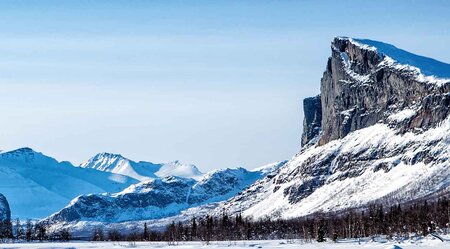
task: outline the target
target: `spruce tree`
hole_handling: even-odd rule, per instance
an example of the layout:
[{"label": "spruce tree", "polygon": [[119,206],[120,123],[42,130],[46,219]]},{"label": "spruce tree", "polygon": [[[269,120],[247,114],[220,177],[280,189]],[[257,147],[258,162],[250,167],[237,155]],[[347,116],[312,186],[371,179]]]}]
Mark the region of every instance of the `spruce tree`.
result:
[{"label": "spruce tree", "polygon": [[27,219],[26,224],[26,228],[25,237],[28,242],[32,241],[33,239],[33,225],[30,219]]},{"label": "spruce tree", "polygon": [[143,240],[145,241],[149,240],[149,234],[147,224],[145,221],[144,225]]},{"label": "spruce tree", "polygon": [[317,232],[317,239],[316,237],[317,242],[325,242],[325,232],[324,228],[322,224],[321,223],[318,227]]}]

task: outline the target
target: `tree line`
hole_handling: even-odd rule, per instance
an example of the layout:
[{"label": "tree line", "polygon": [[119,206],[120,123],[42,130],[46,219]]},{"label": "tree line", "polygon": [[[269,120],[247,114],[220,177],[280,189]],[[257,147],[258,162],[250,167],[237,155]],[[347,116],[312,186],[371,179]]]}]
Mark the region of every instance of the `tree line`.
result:
[{"label": "tree line", "polygon": [[450,234],[450,201],[446,196],[432,202],[425,201],[406,205],[393,205],[387,208],[380,204],[369,205],[365,210],[348,210],[337,213],[316,213],[307,217],[292,219],[268,219],[253,220],[240,214],[230,216],[224,211],[220,217],[207,216],[202,218],[193,218],[189,223],[173,222],[163,231],[151,231],[145,223],[140,233],[136,231],[127,234],[123,234],[114,229],[105,234],[100,228],[93,233],[92,240],[168,241],[173,244],[182,241],[218,241],[282,239],[290,240],[299,239],[306,241],[314,241],[323,242],[327,238],[334,241],[341,239],[375,237],[383,235],[390,239],[396,238],[407,239],[411,236],[425,236],[432,233]]},{"label": "tree line", "polygon": [[450,203],[448,198],[441,198],[434,202],[425,202],[402,206],[397,204],[386,208],[381,205],[371,205],[363,211],[349,210],[339,213],[317,213],[307,217],[286,220],[282,219],[264,219],[253,221],[248,218],[243,218],[240,214],[230,217],[224,211],[221,217],[217,218],[209,216],[196,222],[194,218],[190,224],[172,223],[161,235],[161,239],[167,241],[173,241],[200,240],[205,241],[220,240],[235,240],[298,239],[322,242],[327,238],[335,241],[339,239],[371,237],[382,235],[392,238],[396,237],[406,239],[412,235],[419,236],[425,236],[431,233],[441,233],[446,234],[450,233]]},{"label": "tree line", "polygon": [[[91,241],[166,241],[171,244],[175,244],[181,241],[218,241],[284,239],[289,240],[300,239],[304,241],[314,241],[322,242],[328,239],[335,241],[339,239],[376,237],[382,235],[392,238],[407,239],[411,236],[425,236],[431,233],[450,234],[450,202],[448,197],[442,197],[435,201],[423,201],[419,203],[404,205],[393,205],[387,208],[381,204],[373,204],[362,210],[348,210],[337,213],[318,213],[305,217],[293,219],[267,219],[253,220],[240,214],[232,216],[228,215],[225,210],[219,217],[209,216],[198,218],[194,217],[187,223],[172,223],[162,231],[151,230],[146,223],[141,227],[125,232],[114,229],[105,230],[101,227],[94,230],[90,239]],[[1,225],[0,234],[1,239],[13,239],[29,241],[38,240],[71,240],[70,232],[66,229],[56,232],[49,233],[43,223],[33,223],[28,220],[24,226],[18,219],[14,224]]]},{"label": "tree line", "polygon": [[71,235],[68,229],[61,229],[56,232],[49,232],[46,224],[39,222],[33,222],[28,218],[24,224],[22,224],[19,218],[18,218],[13,221],[6,221],[0,222],[0,241],[4,242],[11,241],[25,241],[29,242],[36,241],[67,241],[71,240]]}]

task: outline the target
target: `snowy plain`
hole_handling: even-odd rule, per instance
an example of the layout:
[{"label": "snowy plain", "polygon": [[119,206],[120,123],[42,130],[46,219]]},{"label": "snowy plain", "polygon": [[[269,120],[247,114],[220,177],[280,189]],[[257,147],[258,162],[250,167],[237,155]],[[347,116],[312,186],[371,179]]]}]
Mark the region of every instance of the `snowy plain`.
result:
[{"label": "snowy plain", "polygon": [[337,243],[332,242],[318,243],[305,243],[301,241],[293,240],[294,241],[278,240],[250,241],[228,241],[212,242],[208,245],[201,242],[181,242],[175,245],[170,245],[166,242],[82,242],[50,243],[0,244],[0,248],[17,249],[27,248],[48,249],[79,249],[114,248],[176,248],[183,249],[206,248],[231,248],[242,249],[247,248],[278,249],[291,249],[295,248],[308,249],[315,249],[319,248],[328,249],[345,249],[350,248],[373,249],[413,249],[417,248],[426,249],[446,249],[450,248],[450,242],[442,242],[436,239],[428,238],[416,241],[396,242],[367,242],[359,243],[356,241],[340,241]]}]

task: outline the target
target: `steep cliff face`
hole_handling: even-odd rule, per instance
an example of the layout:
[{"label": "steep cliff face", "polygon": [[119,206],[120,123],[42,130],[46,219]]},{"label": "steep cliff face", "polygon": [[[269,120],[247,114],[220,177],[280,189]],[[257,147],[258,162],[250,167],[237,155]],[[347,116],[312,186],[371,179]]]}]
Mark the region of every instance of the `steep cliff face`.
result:
[{"label": "steep cliff face", "polygon": [[[265,216],[291,218],[318,212],[338,211],[347,208],[358,208],[373,202],[384,202],[388,204],[407,201],[432,195],[450,195],[450,120],[449,116],[450,96],[450,65],[406,52],[385,43],[347,38],[335,38],[331,45],[332,54],[328,61],[321,83],[320,105],[316,103],[318,97],[305,100],[305,118],[302,144],[308,144],[283,167],[276,176],[267,177],[254,184],[240,194],[218,207],[215,212],[219,214],[224,208],[231,213],[240,212],[247,216],[258,218]],[[320,116],[316,113],[321,106],[321,126],[314,125]]]},{"label": "steep cliff face", "polygon": [[0,222],[10,221],[11,217],[11,213],[10,209],[9,204],[5,196],[1,194],[0,195]]},{"label": "steep cliff face", "polygon": [[302,147],[306,144],[319,134],[321,130],[322,115],[321,100],[320,95],[304,99],[303,103],[304,117],[303,127],[302,142]]},{"label": "steep cliff face", "polygon": [[[414,65],[418,63],[437,68],[426,72],[439,74],[447,69],[448,64],[442,63],[423,57],[411,54],[384,43],[366,40],[358,40],[347,38],[335,38],[332,44],[332,55],[329,59],[321,82],[322,132],[319,143],[322,145],[332,140],[342,138],[353,131],[373,125],[379,122],[388,123],[401,127],[403,132],[408,131],[433,127],[446,117],[449,111],[450,97],[448,93],[450,89],[450,85],[440,81],[427,80],[425,75],[418,72]],[[411,114],[406,121],[397,124],[387,118],[392,114],[405,109],[411,110]],[[403,59],[412,64],[408,66],[396,64]]]}]

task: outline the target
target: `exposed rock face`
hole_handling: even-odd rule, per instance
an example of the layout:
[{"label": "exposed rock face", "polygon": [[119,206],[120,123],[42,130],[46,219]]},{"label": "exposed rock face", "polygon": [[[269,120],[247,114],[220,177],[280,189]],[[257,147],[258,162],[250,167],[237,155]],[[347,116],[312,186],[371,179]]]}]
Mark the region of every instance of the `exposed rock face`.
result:
[{"label": "exposed rock face", "polygon": [[321,129],[322,116],[321,99],[319,94],[318,96],[307,98],[303,100],[304,120],[303,125],[302,146],[306,144],[320,133]]},{"label": "exposed rock face", "polygon": [[[309,143],[274,176],[264,178],[217,208],[215,212],[218,216],[224,208],[230,213],[239,213],[256,218],[268,216],[273,217],[291,218],[318,212],[338,211],[348,208],[358,208],[373,202],[400,203],[427,196],[450,195],[450,119],[449,114],[450,100],[450,65],[427,58],[411,54],[387,44],[366,40],[358,40],[347,38],[335,38],[331,44],[332,54],[328,61],[321,83],[320,105],[316,104],[316,98],[305,99],[305,112],[304,133],[302,139],[303,144]],[[321,107],[321,128],[314,125],[320,116],[315,112]],[[423,74],[423,72],[431,72],[438,77]]]},{"label": "exposed rock face", "polygon": [[[373,49],[347,38],[335,38],[332,44],[332,55],[328,60],[326,70],[321,81],[322,133],[319,144],[323,145],[332,140],[342,138],[350,132],[370,126],[380,121],[386,123],[390,122],[387,119],[390,114],[406,109],[416,110],[415,114],[410,116],[406,123],[401,124],[403,131],[419,128],[426,128],[433,127],[446,117],[449,111],[450,97],[448,93],[450,89],[450,84],[431,84],[418,78],[415,73],[407,68],[396,67],[390,66],[383,53]],[[378,43],[385,46],[392,46],[387,44]]]},{"label": "exposed rock face", "polygon": [[11,217],[11,213],[10,209],[9,204],[5,196],[1,194],[0,195],[0,222],[10,221]]}]

